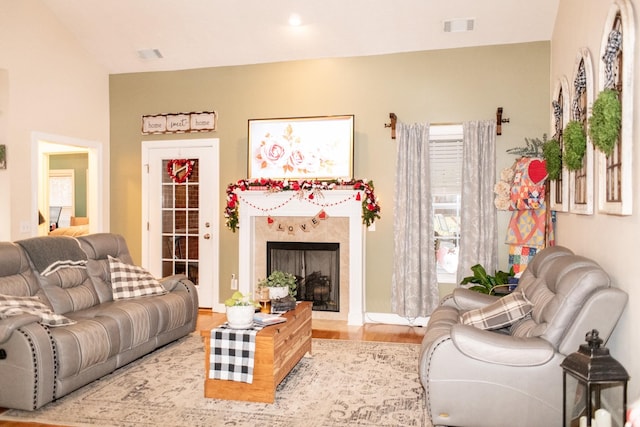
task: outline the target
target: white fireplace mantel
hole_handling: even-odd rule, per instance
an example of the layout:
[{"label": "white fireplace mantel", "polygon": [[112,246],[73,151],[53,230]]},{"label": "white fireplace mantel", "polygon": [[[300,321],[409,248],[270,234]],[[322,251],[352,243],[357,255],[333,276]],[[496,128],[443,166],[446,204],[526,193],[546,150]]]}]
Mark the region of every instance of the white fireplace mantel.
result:
[{"label": "white fireplace mantel", "polygon": [[331,217],[347,217],[349,221],[349,300],[348,325],[363,325],[364,319],[365,259],[364,255],[365,227],[362,222],[362,204],[356,198],[359,191],[353,190],[326,190],[312,199],[306,197],[299,199],[295,191],[286,191],[275,193],[254,190],[248,191],[235,190],[239,200],[239,267],[238,278],[239,290],[244,293],[253,293],[255,283],[255,239],[255,221],[269,217],[315,217],[322,209]]}]

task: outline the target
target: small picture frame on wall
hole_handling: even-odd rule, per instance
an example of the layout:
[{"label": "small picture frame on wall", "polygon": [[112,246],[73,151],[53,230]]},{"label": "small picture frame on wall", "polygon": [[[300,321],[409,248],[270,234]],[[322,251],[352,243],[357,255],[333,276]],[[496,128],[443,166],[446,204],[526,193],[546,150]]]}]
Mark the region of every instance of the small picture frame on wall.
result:
[{"label": "small picture frame on wall", "polygon": [[6,145],[2,144],[0,144],[0,169],[7,169],[6,149]]},{"label": "small picture frame on wall", "polygon": [[249,119],[248,124],[248,179],[317,179],[321,180],[334,179],[351,180],[353,175],[354,127],[354,115],[342,115],[338,116],[327,116],[269,119]]}]

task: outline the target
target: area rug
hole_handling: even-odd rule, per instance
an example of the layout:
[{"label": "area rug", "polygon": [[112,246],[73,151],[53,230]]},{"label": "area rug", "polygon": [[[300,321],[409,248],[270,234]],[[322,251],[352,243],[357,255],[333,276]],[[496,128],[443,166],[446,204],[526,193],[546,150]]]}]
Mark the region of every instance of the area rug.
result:
[{"label": "area rug", "polygon": [[15,420],[69,426],[222,426],[280,427],[299,426],[317,427],[352,426],[427,426],[423,390],[418,377],[419,345],[313,339],[312,354],[304,357],[278,387],[274,404],[240,402],[204,398],[204,351],[202,339],[198,334],[192,334],[118,370],[34,412],[10,410],[0,415],[0,420]]}]

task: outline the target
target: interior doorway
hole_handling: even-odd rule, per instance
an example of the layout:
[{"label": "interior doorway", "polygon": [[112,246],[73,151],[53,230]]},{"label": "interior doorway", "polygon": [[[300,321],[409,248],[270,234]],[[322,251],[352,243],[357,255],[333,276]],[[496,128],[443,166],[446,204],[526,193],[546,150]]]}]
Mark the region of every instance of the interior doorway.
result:
[{"label": "interior doorway", "polygon": [[[103,209],[107,204],[105,191],[101,190],[105,181],[103,167],[103,144],[98,142],[51,134],[32,132],[32,170],[37,175],[32,181],[32,212],[36,213],[33,217],[33,221],[31,225],[32,235],[48,235],[50,227],[49,216],[50,209],[49,194],[50,157],[59,154],[82,153],[87,154],[86,187],[86,216],[89,221],[89,232],[93,233],[105,231],[105,215]],[[40,214],[44,218],[39,218]]]}]

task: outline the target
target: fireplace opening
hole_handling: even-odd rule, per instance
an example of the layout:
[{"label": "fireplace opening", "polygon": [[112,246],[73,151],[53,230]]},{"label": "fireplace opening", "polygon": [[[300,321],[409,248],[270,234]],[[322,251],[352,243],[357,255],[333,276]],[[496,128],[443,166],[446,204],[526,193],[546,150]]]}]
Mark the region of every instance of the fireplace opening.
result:
[{"label": "fireplace opening", "polygon": [[300,301],[313,301],[313,310],[339,312],[340,268],[339,243],[291,242],[267,242],[267,275],[276,270],[287,272],[297,277],[297,292],[296,299]]}]

